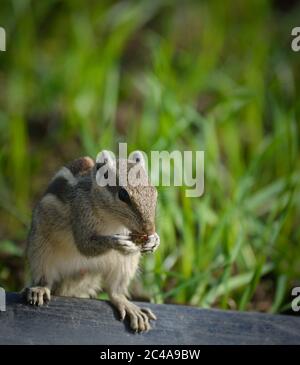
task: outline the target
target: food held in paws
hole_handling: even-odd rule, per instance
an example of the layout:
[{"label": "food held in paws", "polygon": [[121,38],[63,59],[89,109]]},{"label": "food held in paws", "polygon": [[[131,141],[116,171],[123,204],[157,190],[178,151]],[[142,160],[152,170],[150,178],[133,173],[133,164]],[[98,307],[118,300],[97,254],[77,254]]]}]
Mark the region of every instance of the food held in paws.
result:
[{"label": "food held in paws", "polygon": [[142,245],[146,243],[148,239],[149,236],[146,234],[140,234],[132,233],[131,236],[132,241],[136,244],[138,245]]}]

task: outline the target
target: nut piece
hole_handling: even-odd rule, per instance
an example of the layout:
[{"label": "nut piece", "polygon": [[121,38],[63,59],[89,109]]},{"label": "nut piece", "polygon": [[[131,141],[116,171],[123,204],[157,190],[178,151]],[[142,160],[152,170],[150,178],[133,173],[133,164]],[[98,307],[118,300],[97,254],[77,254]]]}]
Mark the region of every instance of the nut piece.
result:
[{"label": "nut piece", "polygon": [[144,234],[139,234],[131,233],[131,239],[134,243],[138,245],[142,245],[146,243],[148,239],[148,235]]}]

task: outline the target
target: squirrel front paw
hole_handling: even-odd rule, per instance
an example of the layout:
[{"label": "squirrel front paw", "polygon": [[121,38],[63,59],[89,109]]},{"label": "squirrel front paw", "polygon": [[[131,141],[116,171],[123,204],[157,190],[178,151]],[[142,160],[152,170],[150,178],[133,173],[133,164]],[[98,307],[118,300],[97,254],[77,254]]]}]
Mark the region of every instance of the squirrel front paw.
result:
[{"label": "squirrel front paw", "polygon": [[157,233],[153,233],[155,234],[149,236],[147,241],[142,245],[141,250],[142,253],[154,252],[158,247],[160,243],[160,238],[158,234]]},{"label": "squirrel front paw", "polygon": [[146,332],[151,329],[150,320],[156,320],[157,318],[149,308],[141,308],[129,301],[124,297],[113,296],[111,299],[112,303],[117,309],[120,315],[120,320],[123,321],[127,317],[128,317],[131,329],[135,332]]},{"label": "squirrel front paw", "polygon": [[129,254],[134,253],[139,251],[139,247],[131,240],[126,238],[127,237],[121,236],[116,235],[114,236],[116,240],[115,241],[114,248],[122,252],[122,253]]},{"label": "squirrel front paw", "polygon": [[47,304],[50,300],[50,289],[46,287],[29,287],[31,288],[26,288],[25,291],[26,300],[29,304],[33,305],[42,306],[43,304]]}]

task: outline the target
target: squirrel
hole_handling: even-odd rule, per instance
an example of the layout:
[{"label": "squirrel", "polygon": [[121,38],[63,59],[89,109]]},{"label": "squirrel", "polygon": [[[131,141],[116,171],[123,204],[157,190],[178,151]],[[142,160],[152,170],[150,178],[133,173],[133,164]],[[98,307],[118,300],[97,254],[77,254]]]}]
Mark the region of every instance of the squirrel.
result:
[{"label": "squirrel", "polygon": [[[52,179],[44,194],[33,211],[31,227],[28,236],[26,252],[33,283],[23,290],[28,304],[41,306],[48,303],[51,295],[67,296],[85,298],[96,298],[101,289],[106,291],[112,304],[118,310],[121,321],[128,317],[132,329],[137,332],[147,331],[151,328],[150,321],[157,318],[149,308],[141,308],[129,301],[128,287],[137,270],[141,254],[154,251],[160,243],[160,239],[155,229],[155,215],[157,199],[157,189],[150,184],[146,171],[143,154],[138,151],[133,154],[133,160],[126,159],[127,175],[131,168],[138,165],[140,178],[143,184],[122,186],[118,183],[114,186],[100,186],[98,178],[107,177],[107,173],[115,174],[117,180],[120,181],[118,167],[121,159],[113,159],[107,151],[103,151],[97,155],[96,161],[89,157],[81,157],[62,167]],[[147,238],[141,243],[134,240],[134,236]]]}]

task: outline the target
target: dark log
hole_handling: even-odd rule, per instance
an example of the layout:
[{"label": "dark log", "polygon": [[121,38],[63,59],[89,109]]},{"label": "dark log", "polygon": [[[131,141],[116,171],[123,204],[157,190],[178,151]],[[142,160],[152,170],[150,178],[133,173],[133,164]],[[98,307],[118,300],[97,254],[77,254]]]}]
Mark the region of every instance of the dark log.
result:
[{"label": "dark log", "polygon": [[102,344],[106,345],[123,344],[163,344],[167,345],[202,344],[300,344],[300,316],[273,315],[249,312],[242,312],[202,309],[186,306],[145,304],[157,315],[158,319],[153,325],[153,329],[147,333],[137,334],[131,332],[127,322],[123,323],[118,320],[118,315],[108,302],[97,300],[53,297],[49,305],[45,307],[33,307],[26,304],[20,294],[12,293],[7,293],[6,300],[6,312],[0,312],[0,344]]}]

